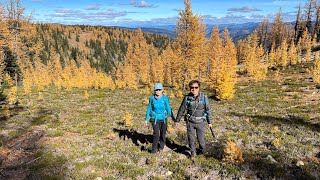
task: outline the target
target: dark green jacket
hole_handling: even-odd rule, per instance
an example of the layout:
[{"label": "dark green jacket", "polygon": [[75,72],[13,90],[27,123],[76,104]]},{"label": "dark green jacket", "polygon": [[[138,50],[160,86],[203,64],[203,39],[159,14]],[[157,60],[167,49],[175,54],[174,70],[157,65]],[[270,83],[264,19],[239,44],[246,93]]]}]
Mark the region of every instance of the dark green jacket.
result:
[{"label": "dark green jacket", "polygon": [[178,123],[181,119],[185,111],[186,111],[186,113],[185,120],[193,122],[194,121],[196,121],[200,122],[201,117],[202,121],[206,120],[208,124],[211,124],[212,119],[212,115],[210,111],[210,106],[208,98],[204,93],[200,92],[199,92],[197,96],[195,96],[191,93],[185,96],[181,104],[178,112],[176,120]]}]

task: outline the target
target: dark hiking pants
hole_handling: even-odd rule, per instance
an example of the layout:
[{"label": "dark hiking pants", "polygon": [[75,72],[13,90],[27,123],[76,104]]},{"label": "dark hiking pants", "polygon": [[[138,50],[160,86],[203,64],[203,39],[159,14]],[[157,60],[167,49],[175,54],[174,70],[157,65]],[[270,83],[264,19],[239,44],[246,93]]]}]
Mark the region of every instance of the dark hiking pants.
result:
[{"label": "dark hiking pants", "polygon": [[[156,153],[158,148],[158,143],[159,145],[159,149],[163,149],[165,145],[166,136],[167,126],[167,124],[163,122],[165,121],[159,121],[159,120],[155,123],[157,124],[152,123],[153,125],[153,138],[152,149],[152,153]],[[160,141],[160,145],[159,143]]]},{"label": "dark hiking pants", "polygon": [[196,153],[195,140],[195,129],[196,131],[198,142],[200,146],[200,152],[203,153],[204,153],[206,147],[204,138],[205,122],[196,123],[190,122],[188,120],[187,125],[187,130],[189,145],[191,152],[195,154]]}]

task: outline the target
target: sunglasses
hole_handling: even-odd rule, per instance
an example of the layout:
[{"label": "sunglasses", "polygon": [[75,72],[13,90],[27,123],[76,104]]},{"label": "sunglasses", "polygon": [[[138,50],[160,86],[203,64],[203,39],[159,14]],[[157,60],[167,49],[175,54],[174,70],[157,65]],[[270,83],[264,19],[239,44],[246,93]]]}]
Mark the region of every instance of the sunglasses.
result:
[{"label": "sunglasses", "polygon": [[190,89],[198,89],[199,87],[198,86],[192,87],[194,86],[190,87]]},{"label": "sunglasses", "polygon": [[153,90],[156,91],[161,91],[163,89],[155,89],[157,90]]}]

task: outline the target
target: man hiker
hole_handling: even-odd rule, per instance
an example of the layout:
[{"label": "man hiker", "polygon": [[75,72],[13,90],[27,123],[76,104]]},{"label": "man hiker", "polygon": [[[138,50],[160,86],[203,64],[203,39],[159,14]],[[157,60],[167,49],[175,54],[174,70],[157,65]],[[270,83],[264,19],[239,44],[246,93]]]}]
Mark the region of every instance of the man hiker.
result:
[{"label": "man hiker", "polygon": [[198,140],[200,147],[200,154],[204,153],[206,147],[204,137],[204,133],[206,122],[207,122],[209,127],[212,128],[211,120],[212,118],[210,110],[210,107],[207,95],[199,91],[200,89],[200,82],[197,80],[193,80],[189,82],[190,93],[185,96],[181,104],[177,115],[176,122],[178,123],[186,109],[185,119],[187,127],[187,131],[189,144],[189,147],[191,151],[191,158],[196,157],[195,136],[195,132],[196,130]]},{"label": "man hiker", "polygon": [[172,120],[175,120],[174,116],[171,109],[168,97],[163,94],[163,87],[161,83],[156,83],[154,86],[154,94],[149,97],[149,102],[148,107],[146,112],[146,116],[144,124],[147,126],[149,119],[152,124],[153,130],[153,140],[151,153],[156,153],[159,147],[159,150],[163,150],[165,146],[166,135],[167,127],[167,116],[171,116]]}]

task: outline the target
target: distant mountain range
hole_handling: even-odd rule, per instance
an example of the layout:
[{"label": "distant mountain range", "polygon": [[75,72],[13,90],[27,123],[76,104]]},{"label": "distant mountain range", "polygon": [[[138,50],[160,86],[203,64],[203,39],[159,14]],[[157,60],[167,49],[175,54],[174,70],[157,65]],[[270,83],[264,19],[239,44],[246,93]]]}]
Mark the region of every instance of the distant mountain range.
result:
[{"label": "distant mountain range", "polygon": [[[259,23],[255,22],[248,22],[250,23],[236,24],[221,24],[217,25],[219,28],[221,33],[225,27],[229,30],[231,36],[235,42],[241,39],[245,38],[255,30]],[[157,26],[155,25],[151,25],[153,26],[133,27],[121,27],[119,28],[132,29],[134,30],[140,28],[144,32],[154,33],[164,35],[166,35],[172,38],[175,38],[176,34],[174,30],[176,26],[174,25],[161,25]],[[210,37],[211,33],[213,29],[216,25],[211,24],[207,24],[207,37]]]}]

